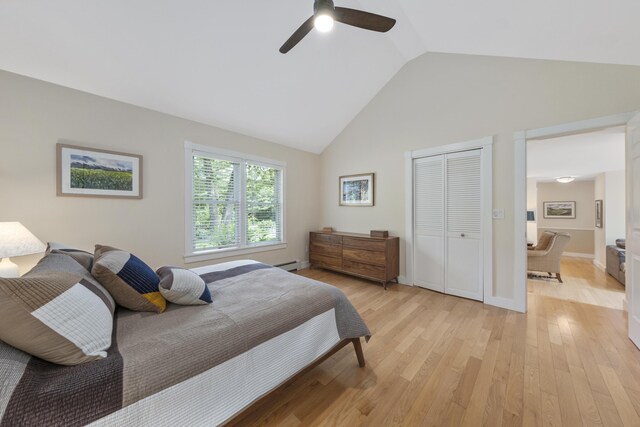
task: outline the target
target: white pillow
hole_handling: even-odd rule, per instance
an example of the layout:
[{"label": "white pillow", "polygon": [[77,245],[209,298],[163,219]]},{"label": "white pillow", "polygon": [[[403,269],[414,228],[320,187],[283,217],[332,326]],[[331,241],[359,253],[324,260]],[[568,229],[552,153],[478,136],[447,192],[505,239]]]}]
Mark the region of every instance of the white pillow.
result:
[{"label": "white pillow", "polygon": [[159,289],[165,299],[176,304],[185,305],[201,305],[208,304],[212,302],[210,291],[202,278],[193,271],[177,267],[162,267],[156,271],[160,278]]}]

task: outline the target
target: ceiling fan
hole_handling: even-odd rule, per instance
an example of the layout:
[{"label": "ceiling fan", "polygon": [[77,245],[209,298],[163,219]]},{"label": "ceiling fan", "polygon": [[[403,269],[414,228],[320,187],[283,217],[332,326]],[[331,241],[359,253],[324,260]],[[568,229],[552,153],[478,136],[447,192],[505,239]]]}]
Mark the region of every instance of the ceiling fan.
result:
[{"label": "ceiling fan", "polygon": [[282,54],[286,53],[302,40],[311,30],[314,26],[319,32],[326,32],[331,30],[335,21],[360,28],[380,32],[387,32],[395,25],[396,20],[391,18],[363,11],[352,9],[339,7],[335,7],[332,0],[314,0],[314,14],[302,24],[282,46],[279,50]]}]

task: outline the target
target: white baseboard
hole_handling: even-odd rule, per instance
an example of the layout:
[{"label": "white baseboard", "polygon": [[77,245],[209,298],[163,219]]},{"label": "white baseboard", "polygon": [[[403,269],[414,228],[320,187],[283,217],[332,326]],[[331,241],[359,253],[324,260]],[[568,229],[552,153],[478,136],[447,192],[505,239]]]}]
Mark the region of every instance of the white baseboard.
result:
[{"label": "white baseboard", "polygon": [[490,305],[505,309],[517,311],[515,309],[514,300],[506,298],[500,297],[491,296],[484,299],[484,303]]},{"label": "white baseboard", "polygon": [[308,261],[298,261],[298,269],[305,269],[310,267],[310,262]]},{"label": "white baseboard", "polygon": [[407,280],[405,276],[398,276],[398,283],[404,285],[409,286],[413,286],[413,284],[407,282]]},{"label": "white baseboard", "polygon": [[598,261],[599,260],[594,259],[593,262],[594,265],[599,269],[604,272],[606,272],[606,266],[605,266]]},{"label": "white baseboard", "polygon": [[569,252],[563,252],[562,256],[575,257],[579,258],[594,259],[596,255],[592,254],[581,253]]}]

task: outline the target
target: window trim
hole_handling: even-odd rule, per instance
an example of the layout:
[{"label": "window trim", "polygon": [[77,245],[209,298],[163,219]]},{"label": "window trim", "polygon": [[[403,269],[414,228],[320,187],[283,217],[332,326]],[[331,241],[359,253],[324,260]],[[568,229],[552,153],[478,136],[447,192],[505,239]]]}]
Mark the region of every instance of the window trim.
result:
[{"label": "window trim", "polygon": [[[185,159],[185,222],[184,257],[185,263],[190,263],[248,254],[273,250],[278,250],[287,248],[286,235],[286,162],[209,146],[195,144],[190,141],[184,141]],[[281,204],[281,241],[248,245],[244,244],[246,230],[245,219],[245,204],[246,178],[244,173],[240,175],[241,225],[241,245],[228,248],[212,249],[197,251],[193,251],[192,245],[193,235],[193,166],[192,155],[199,153],[214,157],[221,160],[244,161],[263,166],[280,168],[282,185]]]}]

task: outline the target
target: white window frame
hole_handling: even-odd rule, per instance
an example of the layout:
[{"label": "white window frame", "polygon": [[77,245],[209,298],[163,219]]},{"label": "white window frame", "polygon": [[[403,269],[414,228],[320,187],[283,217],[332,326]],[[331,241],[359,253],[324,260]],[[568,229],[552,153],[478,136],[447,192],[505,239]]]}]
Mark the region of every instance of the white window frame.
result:
[{"label": "white window frame", "polygon": [[[267,251],[283,249],[287,248],[286,237],[286,222],[285,215],[286,199],[285,195],[286,181],[286,162],[208,146],[195,144],[190,141],[185,141],[184,145],[185,153],[185,253],[184,257],[185,263],[190,263],[235,256]],[[236,247],[193,251],[193,155],[198,153],[218,159],[238,162],[242,165],[246,162],[257,165],[281,169],[281,241],[277,242],[246,244],[246,220],[245,216],[246,202],[245,198],[246,184],[246,177],[244,173],[240,173],[240,231],[240,245]]]}]

